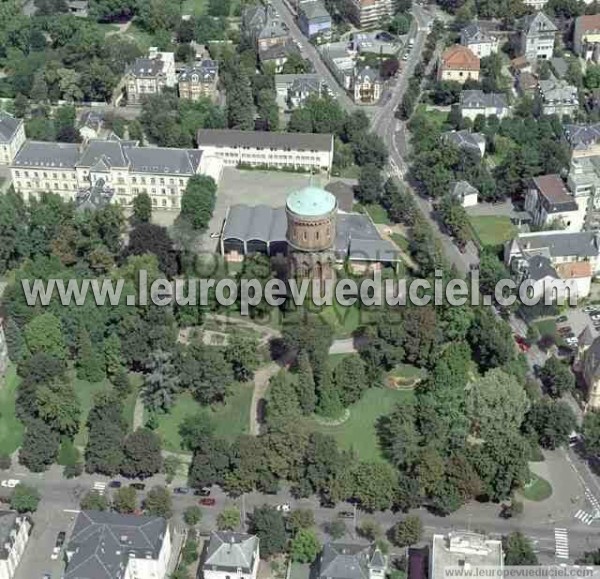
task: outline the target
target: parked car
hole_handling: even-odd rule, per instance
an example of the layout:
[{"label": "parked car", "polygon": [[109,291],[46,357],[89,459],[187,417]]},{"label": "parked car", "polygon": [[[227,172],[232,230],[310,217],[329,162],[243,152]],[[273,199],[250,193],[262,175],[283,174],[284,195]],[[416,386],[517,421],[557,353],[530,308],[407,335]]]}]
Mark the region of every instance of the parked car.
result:
[{"label": "parked car", "polygon": [[111,488],[121,488],[122,484],[122,482],[117,480],[112,480],[114,481],[110,481],[109,486]]},{"label": "parked car", "polygon": [[600,320],[600,313],[593,313],[589,315],[592,320]]},{"label": "parked car", "polygon": [[204,498],[200,499],[199,503],[204,506],[214,506],[216,502],[217,501],[213,498]]},{"label": "parked car", "polygon": [[146,485],[142,483],[131,483],[129,486],[139,491],[141,491],[145,489]]},{"label": "parked car", "polygon": [[576,432],[574,431],[570,434],[569,439],[569,446],[575,446],[578,442],[580,438],[580,435]]},{"label": "parked car", "polygon": [[280,504],[276,506],[276,510],[278,511],[285,512],[290,512],[291,508],[291,506],[287,503],[283,504]]},{"label": "parked car", "polygon": [[66,536],[66,531],[62,531],[57,534],[57,538],[55,544],[55,546],[51,555],[51,560],[57,560],[60,554],[62,547],[64,544]]},{"label": "parked car", "polygon": [[566,316],[561,316],[557,318],[556,322],[559,323],[564,323],[568,321],[568,317]]},{"label": "parked car", "polygon": [[177,487],[174,489],[174,493],[179,494],[188,494],[190,490],[188,487]]},{"label": "parked car", "polygon": [[7,479],[1,481],[0,486],[8,488],[13,488],[20,484],[20,480],[16,479]]},{"label": "parked car", "polygon": [[354,518],[354,513],[351,511],[342,511],[340,512],[339,513],[339,517],[344,518]]},{"label": "parked car", "polygon": [[560,334],[568,334],[572,332],[572,327],[568,326],[565,326],[557,329]]},{"label": "parked car", "polygon": [[211,490],[206,488],[201,488],[203,489],[195,489],[193,494],[196,496],[204,496],[202,497],[210,496],[211,492]]},{"label": "parked car", "polygon": [[589,313],[597,311],[600,309],[600,306],[594,305],[588,305],[583,308],[583,310],[585,313]]}]

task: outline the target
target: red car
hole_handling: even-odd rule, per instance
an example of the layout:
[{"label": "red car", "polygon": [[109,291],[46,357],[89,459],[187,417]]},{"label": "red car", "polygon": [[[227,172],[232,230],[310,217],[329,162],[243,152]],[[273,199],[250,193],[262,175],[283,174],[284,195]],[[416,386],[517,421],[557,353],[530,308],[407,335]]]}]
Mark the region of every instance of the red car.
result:
[{"label": "red car", "polygon": [[525,339],[521,336],[515,336],[515,340],[519,348],[522,352],[527,352],[530,350],[530,346]]},{"label": "red car", "polygon": [[199,504],[203,505],[204,506],[214,506],[216,502],[214,498],[203,498],[199,500]]}]

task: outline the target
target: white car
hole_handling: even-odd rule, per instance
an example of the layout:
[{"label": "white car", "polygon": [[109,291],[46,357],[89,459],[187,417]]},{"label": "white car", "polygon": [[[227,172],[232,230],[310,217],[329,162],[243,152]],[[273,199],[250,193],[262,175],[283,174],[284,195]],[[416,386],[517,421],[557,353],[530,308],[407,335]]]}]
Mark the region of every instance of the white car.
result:
[{"label": "white car", "polygon": [[287,504],[281,504],[276,506],[276,510],[279,511],[284,512],[288,512],[291,510],[291,506],[290,505],[286,503]]},{"label": "white car", "polygon": [[598,311],[599,307],[598,305],[588,305],[583,308],[583,311],[586,313],[590,313]]},{"label": "white car", "polygon": [[17,486],[20,482],[20,480],[16,479],[7,479],[1,481],[0,486],[8,488],[13,488]]},{"label": "white car", "polygon": [[593,321],[600,321],[600,314],[594,314],[590,316]]},{"label": "white car", "polygon": [[51,555],[51,560],[57,560],[59,558],[60,550],[59,548],[58,552],[54,551],[53,552]]}]

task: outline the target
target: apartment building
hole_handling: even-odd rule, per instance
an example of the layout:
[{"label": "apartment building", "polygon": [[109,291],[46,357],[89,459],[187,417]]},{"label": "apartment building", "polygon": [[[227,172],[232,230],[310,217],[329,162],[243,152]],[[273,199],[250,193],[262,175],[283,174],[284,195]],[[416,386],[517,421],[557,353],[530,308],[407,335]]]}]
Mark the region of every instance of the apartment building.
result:
[{"label": "apartment building", "polygon": [[595,124],[567,124],[564,128],[565,139],[569,145],[573,159],[576,158],[600,155],[600,123]]},{"label": "apartment building", "polygon": [[167,521],[161,517],[140,516],[98,511],[81,511],[77,517],[70,540],[66,548],[67,565],[63,577],[67,579],[88,579],[94,577],[109,577],[113,579],[166,579],[171,552],[171,537]]},{"label": "apartment building", "polygon": [[243,131],[212,129],[200,129],[197,133],[198,148],[203,154],[221,160],[225,166],[234,166],[245,165],[269,168],[289,168],[301,170],[330,172],[332,167],[334,142],[332,135],[322,134],[288,133],[279,133],[255,131]]},{"label": "apartment building", "polygon": [[579,99],[577,87],[571,85],[566,81],[551,76],[548,80],[538,80],[538,89],[542,104],[542,110],[545,115],[571,116],[575,114],[579,107]]},{"label": "apartment building", "polygon": [[0,110],[0,164],[10,164],[26,139],[23,121],[14,117],[6,112]]},{"label": "apartment building", "polygon": [[490,33],[477,23],[472,23],[461,29],[460,40],[461,45],[470,49],[477,57],[482,58],[486,57],[498,52],[500,43],[498,37]]},{"label": "apartment building", "polygon": [[451,568],[469,569],[479,567],[494,567],[502,569],[504,560],[501,540],[491,539],[477,533],[465,532],[452,532],[447,535],[434,534],[432,540],[430,571],[430,579],[443,579],[447,570]]},{"label": "apartment building", "polygon": [[504,118],[510,114],[510,108],[507,102],[505,94],[499,93],[485,93],[480,90],[466,90],[461,92],[460,97],[460,104],[459,106],[462,117],[474,120],[480,115],[486,117],[495,116],[500,119]]},{"label": "apartment building", "polygon": [[305,0],[300,2],[298,10],[298,23],[299,27],[306,36],[310,38],[320,36],[329,37],[331,33],[332,21],[330,16],[321,0]]},{"label": "apartment building", "polygon": [[541,59],[550,60],[553,55],[556,36],[558,29],[551,19],[542,12],[537,12],[536,14],[527,16],[523,18],[517,23],[520,30],[520,54],[526,57],[529,61],[533,62],[537,59]]},{"label": "apartment building", "polygon": [[600,62],[600,14],[595,14],[591,15],[586,15],[576,18],[574,28],[573,44],[574,52],[583,58],[587,61],[592,61],[596,63]]},{"label": "apartment building", "polygon": [[266,5],[256,4],[247,7],[242,14],[242,30],[246,36],[250,38],[256,45],[259,51],[263,51],[276,46],[285,44],[289,38],[288,30],[285,24],[275,9],[271,4]]},{"label": "apartment building", "polygon": [[11,511],[0,511],[0,579],[12,579],[15,575],[18,566],[29,539],[32,527],[32,522],[27,516],[21,515]]},{"label": "apartment building", "polygon": [[368,66],[356,71],[353,84],[353,94],[354,102],[360,104],[372,104],[377,102],[381,95],[383,85],[383,81],[378,70]]},{"label": "apartment building", "polygon": [[12,180],[16,191],[20,192],[26,200],[50,192],[59,193],[64,199],[75,200],[80,191],[88,190],[100,180],[115,193],[113,200],[126,207],[131,206],[136,195],[146,193],[150,195],[154,207],[167,210],[179,210],[181,198],[190,177],[197,174],[207,175],[219,182],[222,162],[197,150],[150,147],[139,147],[136,141],[104,140],[92,140],[84,145],[27,141],[10,167]]},{"label": "apartment building", "polygon": [[186,68],[178,75],[178,89],[180,98],[196,101],[203,97],[206,97],[215,100],[217,94],[218,72],[218,65],[217,61],[211,60],[204,60]]},{"label": "apartment building", "polygon": [[323,96],[332,94],[328,86],[319,74],[311,73],[305,74],[283,74],[275,75],[275,86],[279,103],[282,108],[291,110],[302,106],[307,98],[312,95],[317,96]]},{"label": "apartment building", "polygon": [[349,17],[358,28],[366,28],[375,24],[379,23],[382,18],[390,18],[394,15],[395,3],[391,0],[347,0],[347,8]]},{"label": "apartment building", "polygon": [[563,181],[559,175],[543,175],[532,179],[525,198],[525,210],[531,214],[534,226],[539,227],[561,229],[572,232],[577,232],[583,229],[587,207],[587,201],[580,198],[574,198],[568,191]]},{"label": "apartment building", "polygon": [[137,58],[133,64],[126,73],[125,82],[128,104],[136,105],[141,103],[144,96],[160,93],[164,87],[175,87],[177,83],[177,78],[175,67],[174,53],[170,52],[159,52],[156,47],[151,47],[147,57]]},{"label": "apartment building", "polygon": [[317,579],[384,579],[388,566],[388,559],[376,545],[348,542],[346,543],[326,543],[318,560],[318,572]]},{"label": "apartment building", "polygon": [[212,531],[202,566],[202,574],[205,579],[227,579],[233,576],[239,579],[256,579],[259,563],[259,539],[254,535],[243,533],[224,531]]}]

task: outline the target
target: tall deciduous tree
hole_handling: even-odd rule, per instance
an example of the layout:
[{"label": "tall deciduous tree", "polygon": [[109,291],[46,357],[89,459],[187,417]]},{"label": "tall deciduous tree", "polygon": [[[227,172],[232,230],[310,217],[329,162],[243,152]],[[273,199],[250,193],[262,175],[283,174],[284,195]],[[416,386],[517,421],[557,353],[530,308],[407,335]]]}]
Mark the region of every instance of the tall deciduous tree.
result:
[{"label": "tall deciduous tree", "polygon": [[260,541],[262,555],[268,558],[272,556],[284,552],[287,541],[287,537],[283,515],[274,508],[266,505],[255,509],[251,517],[250,531],[257,535]]},{"label": "tall deciduous tree", "polygon": [[225,357],[232,367],[234,378],[239,381],[246,382],[253,379],[255,370],[257,369],[259,364],[258,341],[254,338],[236,334],[231,336],[225,352]]},{"label": "tall deciduous tree", "polygon": [[308,354],[304,351],[300,351],[297,358],[296,386],[296,390],[299,404],[303,414],[308,415],[312,414],[315,410],[317,401],[315,387],[315,383],[313,373]]},{"label": "tall deciduous tree", "polygon": [[67,354],[65,342],[60,321],[57,317],[50,313],[47,313],[37,316],[25,326],[25,338],[28,349],[32,354],[41,353],[47,353],[61,360],[65,359]]},{"label": "tall deciduous tree", "polygon": [[215,204],[217,187],[213,179],[210,177],[202,175],[194,175],[189,179],[184,193],[181,200],[181,216],[190,223],[194,230],[203,231],[207,228],[213,213]]},{"label": "tall deciduous tree", "polygon": [[492,440],[499,434],[505,432],[518,432],[521,427],[526,413],[529,408],[529,401],[525,391],[515,378],[498,369],[490,371],[470,384],[467,394],[466,405],[467,415],[471,422],[472,433],[485,440]]},{"label": "tall deciduous tree", "polygon": [[152,215],[152,205],[150,196],[146,193],[140,193],[134,198],[133,203],[133,218],[136,223],[145,223],[150,222]]},{"label": "tall deciduous tree", "polygon": [[172,499],[171,494],[167,488],[160,486],[154,486],[147,494],[144,503],[144,507],[147,513],[151,515],[167,518],[170,518],[172,514]]},{"label": "tall deciduous tree", "polygon": [[124,476],[143,478],[151,476],[159,472],[162,466],[161,445],[160,438],[152,431],[145,429],[139,429],[126,437],[123,444],[123,461],[121,467]]}]

